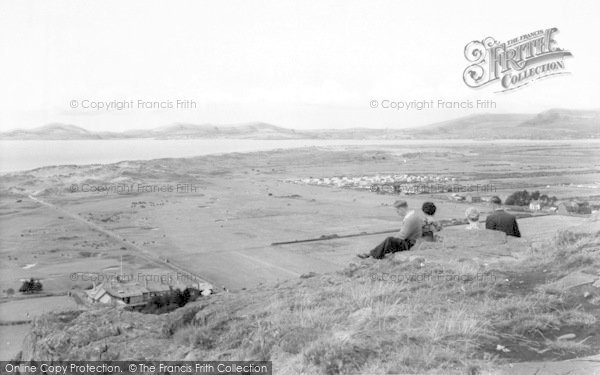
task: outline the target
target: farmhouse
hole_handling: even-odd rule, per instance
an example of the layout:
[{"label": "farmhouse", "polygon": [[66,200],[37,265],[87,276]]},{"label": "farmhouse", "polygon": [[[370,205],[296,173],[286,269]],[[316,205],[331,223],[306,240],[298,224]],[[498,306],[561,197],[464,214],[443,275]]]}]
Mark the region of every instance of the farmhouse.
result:
[{"label": "farmhouse", "polygon": [[181,284],[174,285],[163,283],[146,281],[143,285],[138,282],[130,282],[114,281],[96,285],[91,289],[86,292],[89,302],[94,303],[100,303],[121,306],[134,306],[146,304],[153,297],[163,295],[175,289],[185,290],[187,287],[198,294],[207,295],[211,293],[211,290],[200,285],[196,286]]},{"label": "farmhouse", "polygon": [[540,200],[531,200],[529,204],[529,209],[533,211],[537,211],[541,210],[541,205]]},{"label": "farmhouse", "polygon": [[164,294],[170,290],[169,286],[164,284],[159,284],[150,286],[141,284],[137,282],[106,282],[98,285],[86,292],[90,301],[107,304],[120,305],[132,305],[143,304],[150,300],[153,296]]}]

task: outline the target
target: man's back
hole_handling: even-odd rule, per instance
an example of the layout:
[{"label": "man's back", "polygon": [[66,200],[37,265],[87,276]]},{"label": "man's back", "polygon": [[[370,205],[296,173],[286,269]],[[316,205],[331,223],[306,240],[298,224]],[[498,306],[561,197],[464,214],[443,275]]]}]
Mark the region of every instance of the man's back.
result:
[{"label": "man's back", "polygon": [[407,240],[414,244],[422,235],[422,229],[424,222],[422,218],[418,214],[413,211],[410,211],[403,220],[402,225],[400,231],[396,236],[396,238]]},{"label": "man's back", "polygon": [[496,230],[505,232],[508,235],[517,237],[521,237],[517,222],[515,216],[506,212],[503,210],[496,210],[486,218],[486,229]]}]

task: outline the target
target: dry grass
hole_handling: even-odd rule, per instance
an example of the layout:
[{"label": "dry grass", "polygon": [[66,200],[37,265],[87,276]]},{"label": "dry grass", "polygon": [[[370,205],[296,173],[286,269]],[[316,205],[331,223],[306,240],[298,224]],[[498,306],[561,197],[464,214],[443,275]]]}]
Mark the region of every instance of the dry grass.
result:
[{"label": "dry grass", "polygon": [[[193,319],[184,325],[174,325],[174,338],[179,345],[195,350],[198,356],[207,358],[250,359],[273,359],[276,372],[337,374],[358,373],[416,373],[439,372],[482,373],[497,365],[499,353],[481,351],[482,345],[494,346],[508,340],[534,336],[538,333],[557,330],[562,326],[591,326],[597,323],[594,315],[566,303],[563,294],[553,294],[532,290],[526,293],[501,293],[495,280],[464,279],[445,276],[471,274],[483,271],[471,262],[451,261],[444,263],[402,262],[396,258],[355,268],[340,273],[285,283],[273,290],[218,297],[209,305],[185,307],[198,310]],[[518,272],[527,272],[528,267],[549,267],[558,258],[569,261],[577,258],[580,254],[577,249],[590,249],[590,244],[598,240],[596,236],[574,236],[563,234],[556,241],[565,249],[549,243],[545,253],[533,253]],[[590,348],[585,342],[547,340],[546,347],[557,352],[579,353]],[[394,275],[442,275],[410,279],[405,277],[394,281],[378,281],[372,277],[373,273]],[[556,265],[554,270],[558,272],[561,265]],[[509,271],[516,271],[513,264]]]},{"label": "dry grass", "polygon": [[575,309],[571,309],[573,310],[563,311],[561,314],[560,318],[563,323],[567,325],[582,326],[591,326],[595,324],[597,320],[593,314]]},{"label": "dry grass", "polygon": [[559,340],[549,341],[551,340],[546,341],[546,346],[552,350],[556,350],[564,352],[568,352],[575,353],[584,352],[590,348],[589,345],[585,345],[585,339],[580,341],[564,340]]}]

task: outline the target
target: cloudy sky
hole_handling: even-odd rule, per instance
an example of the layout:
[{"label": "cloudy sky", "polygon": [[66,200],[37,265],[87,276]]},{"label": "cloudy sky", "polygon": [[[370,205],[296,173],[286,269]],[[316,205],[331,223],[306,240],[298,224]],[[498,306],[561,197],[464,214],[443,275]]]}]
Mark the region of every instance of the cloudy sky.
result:
[{"label": "cloudy sky", "polygon": [[[484,3],[480,1],[259,1],[60,1],[0,0],[0,111],[0,130],[35,127],[56,122],[78,125],[93,130],[119,130],[160,126],[178,122],[226,124],[259,121],[292,128],[399,127],[416,126],[473,113],[537,112],[556,107],[590,109],[599,107],[600,77],[597,70],[600,60],[596,29],[600,6],[598,1],[508,1]],[[574,57],[564,60],[570,74],[541,80],[513,92],[497,93],[499,84],[474,90],[465,85],[461,76],[468,63],[463,55],[465,44],[491,36],[503,42],[535,30],[558,27],[556,38],[559,47],[572,51]],[[402,110],[371,108],[371,100],[411,101],[416,100],[466,101],[479,99],[495,101],[496,109],[450,109]],[[139,109],[139,102],[171,102],[176,107],[177,100],[188,101],[196,108]],[[114,101],[135,103],[131,109],[98,110],[81,106]]]}]

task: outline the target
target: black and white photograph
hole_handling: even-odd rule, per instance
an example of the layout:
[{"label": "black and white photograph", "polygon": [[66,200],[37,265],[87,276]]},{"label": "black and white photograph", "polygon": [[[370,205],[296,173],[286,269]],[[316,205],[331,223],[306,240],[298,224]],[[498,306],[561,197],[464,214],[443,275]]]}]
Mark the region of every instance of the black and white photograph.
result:
[{"label": "black and white photograph", "polygon": [[600,49],[597,42],[600,2],[589,0],[480,1],[300,0],[105,0],[0,0],[0,375],[214,375],[221,374],[428,375],[600,375]]}]

